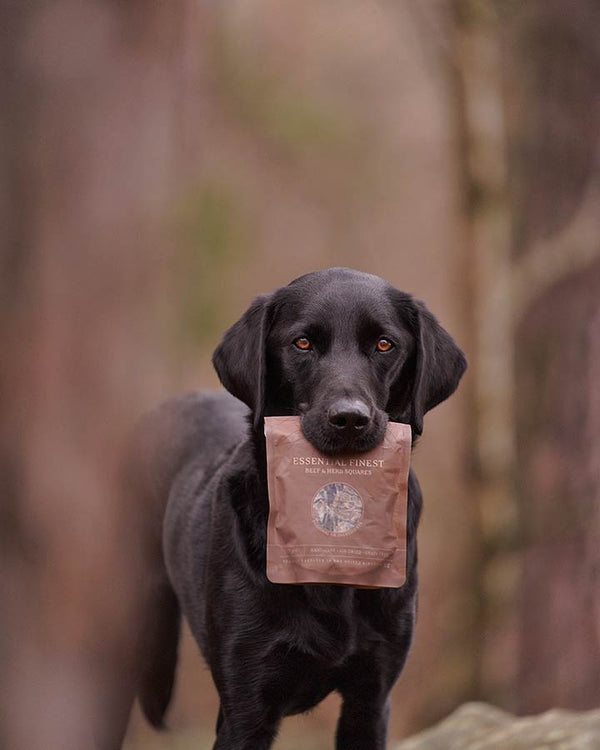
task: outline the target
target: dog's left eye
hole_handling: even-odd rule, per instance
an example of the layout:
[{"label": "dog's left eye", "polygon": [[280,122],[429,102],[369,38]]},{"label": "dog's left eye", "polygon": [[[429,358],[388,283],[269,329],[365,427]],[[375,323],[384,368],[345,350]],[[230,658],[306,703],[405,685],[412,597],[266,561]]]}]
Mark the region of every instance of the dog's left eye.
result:
[{"label": "dog's left eye", "polygon": [[309,339],[305,337],[299,337],[294,341],[294,345],[299,349],[305,351],[311,349],[311,343]]},{"label": "dog's left eye", "polygon": [[389,339],[383,337],[378,340],[376,347],[377,351],[385,353],[392,349],[394,345]]}]

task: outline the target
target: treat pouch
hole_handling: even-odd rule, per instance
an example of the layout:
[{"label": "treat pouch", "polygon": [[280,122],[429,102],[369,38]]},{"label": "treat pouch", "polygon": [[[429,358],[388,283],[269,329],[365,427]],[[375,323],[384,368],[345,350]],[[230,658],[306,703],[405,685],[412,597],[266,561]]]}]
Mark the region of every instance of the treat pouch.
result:
[{"label": "treat pouch", "polygon": [[338,455],[321,454],[302,434],[299,417],[265,417],[268,474],[269,514],[267,538],[267,578],[274,583],[298,584],[311,583],[338,584],[369,588],[400,587],[406,580],[406,529],[408,477],[411,446],[411,428],[407,424],[389,423],[382,443],[369,452]]}]

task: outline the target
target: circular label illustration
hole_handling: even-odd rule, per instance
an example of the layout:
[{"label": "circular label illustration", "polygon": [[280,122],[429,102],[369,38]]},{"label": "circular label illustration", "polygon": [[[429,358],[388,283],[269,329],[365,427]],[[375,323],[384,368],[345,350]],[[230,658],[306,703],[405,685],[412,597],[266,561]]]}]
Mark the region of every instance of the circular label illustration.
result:
[{"label": "circular label illustration", "polygon": [[349,535],[357,529],[363,517],[363,505],[360,495],[352,486],[344,483],[332,483],[326,485],[319,490],[312,501],[312,517],[315,524],[320,530],[329,535]]}]

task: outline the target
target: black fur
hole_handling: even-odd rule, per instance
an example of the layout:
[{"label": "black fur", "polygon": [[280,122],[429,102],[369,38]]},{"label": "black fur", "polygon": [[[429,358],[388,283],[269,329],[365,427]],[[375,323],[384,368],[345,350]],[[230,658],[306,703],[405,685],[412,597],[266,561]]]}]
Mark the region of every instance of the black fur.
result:
[{"label": "black fur", "polygon": [[[168,502],[163,525],[163,554],[170,585],[211,670],[221,700],[215,749],[262,750],[270,747],[282,717],[309,709],[335,689],[344,699],[337,732],[337,750],[379,750],[385,747],[390,691],[406,660],[414,630],[417,583],[416,530],[421,510],[421,493],[414,473],[409,476],[407,581],[400,589],[362,590],[339,586],[298,586],[271,584],[265,576],[266,530],[268,507],[263,421],[265,415],[300,414],[304,435],[322,452],[369,450],[382,440],[388,419],[411,423],[415,439],[423,430],[423,414],[453,393],[466,366],[463,354],[424,306],[377,277],[347,269],[331,269],[303,276],[280,290],[256,299],[240,321],[227,331],[212,360],[223,384],[231,394],[189,396],[164,405],[150,432],[161,433],[154,455],[162,467],[156,480]],[[180,616],[161,564],[156,575],[156,605],[139,695],[151,723],[160,724],[172,689]],[[363,423],[355,427],[331,418],[336,406],[360,405]],[[382,336],[395,344],[389,352],[379,352],[375,346]],[[306,336],[311,347],[302,351],[293,342]]]}]

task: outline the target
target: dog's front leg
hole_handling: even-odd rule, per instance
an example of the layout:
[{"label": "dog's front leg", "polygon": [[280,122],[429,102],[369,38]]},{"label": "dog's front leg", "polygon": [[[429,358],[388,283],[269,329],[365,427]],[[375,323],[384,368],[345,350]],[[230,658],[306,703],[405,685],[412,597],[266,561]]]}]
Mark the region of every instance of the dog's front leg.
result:
[{"label": "dog's front leg", "polygon": [[264,710],[260,710],[260,706],[253,706],[247,693],[239,696],[241,700],[230,703],[227,711],[220,707],[217,725],[217,738],[212,750],[269,750],[275,738],[280,722],[280,718],[266,716]]},{"label": "dog's front leg", "polygon": [[384,647],[373,651],[358,653],[348,660],[344,671],[340,676],[338,688],[343,700],[342,709],[337,728],[336,750],[385,750],[390,709],[389,694],[404,664],[410,643],[412,627],[410,621],[406,625],[398,646],[394,648]]},{"label": "dog's front leg", "polygon": [[385,750],[390,709],[390,703],[387,697],[383,700],[374,700],[366,699],[360,695],[344,696],[344,698],[336,735],[336,750]]}]

